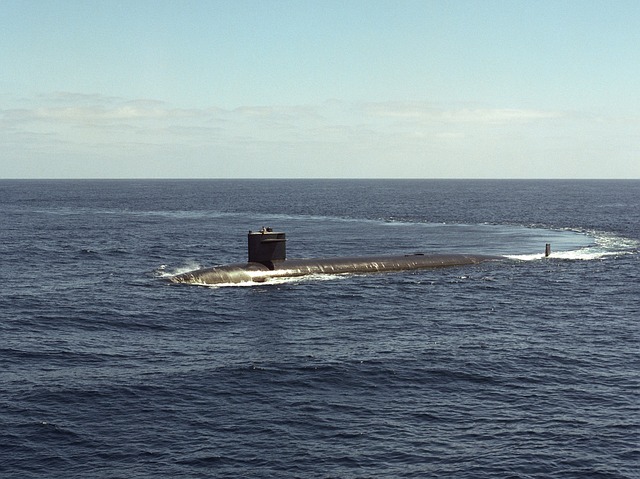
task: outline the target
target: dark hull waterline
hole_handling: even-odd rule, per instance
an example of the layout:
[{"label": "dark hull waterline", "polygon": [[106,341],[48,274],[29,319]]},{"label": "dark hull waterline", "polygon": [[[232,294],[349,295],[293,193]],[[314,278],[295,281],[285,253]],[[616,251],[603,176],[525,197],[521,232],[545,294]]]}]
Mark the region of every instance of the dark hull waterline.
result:
[{"label": "dark hull waterline", "polygon": [[504,257],[497,256],[466,254],[415,254],[399,256],[377,256],[330,258],[297,259],[279,260],[266,263],[251,262],[226,265],[201,269],[173,276],[170,280],[176,283],[203,284],[232,284],[250,282],[263,282],[276,278],[291,278],[309,275],[336,274],[355,274],[404,271],[470,265],[490,261],[504,260]]}]

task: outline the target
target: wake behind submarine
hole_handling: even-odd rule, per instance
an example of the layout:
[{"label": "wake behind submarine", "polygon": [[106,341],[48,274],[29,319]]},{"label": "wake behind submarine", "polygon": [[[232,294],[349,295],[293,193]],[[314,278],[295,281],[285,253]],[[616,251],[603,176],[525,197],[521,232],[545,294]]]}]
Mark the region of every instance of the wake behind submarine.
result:
[{"label": "wake behind submarine", "polygon": [[284,232],[275,232],[270,228],[263,227],[259,232],[248,232],[248,262],[205,268],[172,276],[168,279],[175,283],[182,283],[206,285],[252,282],[260,283],[276,278],[288,278],[320,274],[356,274],[416,270],[476,264],[489,261],[505,260],[503,256],[468,254],[424,254],[420,253],[403,255],[382,255],[355,257],[320,258],[298,259],[286,259],[286,238]]}]

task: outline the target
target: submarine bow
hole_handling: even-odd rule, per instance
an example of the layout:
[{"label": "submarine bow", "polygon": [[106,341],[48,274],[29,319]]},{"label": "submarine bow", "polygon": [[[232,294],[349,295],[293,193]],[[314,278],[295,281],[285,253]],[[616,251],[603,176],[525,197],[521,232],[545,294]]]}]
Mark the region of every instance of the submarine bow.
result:
[{"label": "submarine bow", "polygon": [[264,282],[274,278],[285,278],[319,274],[355,274],[414,270],[477,264],[482,262],[500,260],[505,258],[498,256],[467,254],[424,254],[420,253],[407,255],[384,255],[349,257],[294,259],[286,260],[286,240],[285,233],[275,232],[270,228],[263,228],[257,232],[248,231],[248,262],[205,268],[172,276],[169,280],[175,283],[204,284],[227,284],[251,282]]}]

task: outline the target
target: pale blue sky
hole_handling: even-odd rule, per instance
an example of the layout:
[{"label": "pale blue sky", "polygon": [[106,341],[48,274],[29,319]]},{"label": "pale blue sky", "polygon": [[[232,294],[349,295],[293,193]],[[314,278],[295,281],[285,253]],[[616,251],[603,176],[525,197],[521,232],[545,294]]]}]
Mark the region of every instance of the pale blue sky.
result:
[{"label": "pale blue sky", "polygon": [[541,1],[493,0],[387,1],[232,1],[0,0],[0,178],[274,177],[640,178],[640,1]]}]

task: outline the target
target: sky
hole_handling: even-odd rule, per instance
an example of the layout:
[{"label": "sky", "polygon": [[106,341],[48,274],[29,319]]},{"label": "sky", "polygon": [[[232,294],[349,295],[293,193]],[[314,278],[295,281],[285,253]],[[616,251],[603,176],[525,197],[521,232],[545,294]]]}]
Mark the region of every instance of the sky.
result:
[{"label": "sky", "polygon": [[609,178],[640,179],[640,1],[636,0],[259,0],[0,0],[0,178]]}]

